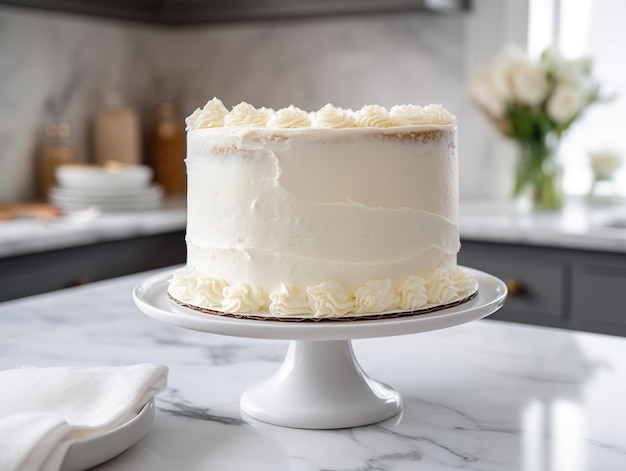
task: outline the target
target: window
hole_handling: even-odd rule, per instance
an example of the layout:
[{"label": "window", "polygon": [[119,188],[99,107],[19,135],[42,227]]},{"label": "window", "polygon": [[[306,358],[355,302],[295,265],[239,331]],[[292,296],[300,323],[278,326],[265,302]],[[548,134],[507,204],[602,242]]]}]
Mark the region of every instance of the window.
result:
[{"label": "window", "polygon": [[[586,194],[592,182],[592,176],[588,161],[589,151],[611,148],[626,156],[626,140],[623,127],[626,122],[626,57],[626,29],[623,24],[626,13],[626,3],[622,0],[530,0],[529,10],[528,50],[531,56],[537,56],[547,47],[553,47],[566,57],[588,56],[593,60],[594,76],[601,82],[605,94],[616,95],[611,102],[596,104],[589,108],[564,136],[560,151],[565,170],[564,179],[564,191],[568,194]],[[626,196],[626,164],[616,172],[616,186],[621,196]]]}]

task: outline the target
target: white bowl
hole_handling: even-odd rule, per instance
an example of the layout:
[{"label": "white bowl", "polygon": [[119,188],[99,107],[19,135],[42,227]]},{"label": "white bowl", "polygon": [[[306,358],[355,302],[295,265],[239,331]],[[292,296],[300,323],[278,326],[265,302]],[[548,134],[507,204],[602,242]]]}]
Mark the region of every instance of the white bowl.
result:
[{"label": "white bowl", "polygon": [[138,188],[148,186],[152,180],[153,172],[151,168],[147,166],[135,165],[127,165],[115,163],[102,166],[94,165],[81,164],[69,165],[60,165],[55,171],[55,175],[59,186],[63,188],[82,189],[109,189],[113,190],[118,189]]}]

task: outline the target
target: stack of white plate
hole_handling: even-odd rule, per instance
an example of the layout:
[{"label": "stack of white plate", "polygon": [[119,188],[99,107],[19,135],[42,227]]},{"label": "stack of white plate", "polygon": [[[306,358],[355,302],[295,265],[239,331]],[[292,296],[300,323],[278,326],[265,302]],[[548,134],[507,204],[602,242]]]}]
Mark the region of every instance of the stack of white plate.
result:
[{"label": "stack of white plate", "polygon": [[50,189],[49,198],[51,203],[62,209],[70,211],[81,210],[91,207],[96,207],[104,211],[131,211],[153,209],[161,205],[163,198],[163,191],[161,187],[151,183],[152,173],[151,168],[144,166],[126,166],[119,168],[109,169],[97,166],[85,165],[65,165],[57,168],[56,175],[59,186]]}]

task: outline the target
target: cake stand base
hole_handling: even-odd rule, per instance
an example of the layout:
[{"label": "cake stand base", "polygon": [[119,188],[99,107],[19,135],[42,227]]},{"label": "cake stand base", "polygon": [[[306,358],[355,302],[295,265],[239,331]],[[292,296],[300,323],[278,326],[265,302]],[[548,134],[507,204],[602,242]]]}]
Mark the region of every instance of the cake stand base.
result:
[{"label": "cake stand base", "polygon": [[261,421],[283,426],[312,429],[334,429],[367,425],[387,419],[402,411],[402,400],[400,394],[390,387],[368,377],[363,371],[355,358],[350,340],[321,341],[300,341],[290,341],[288,353],[280,369],[271,377],[253,385],[242,394],[240,404],[244,413]]}]

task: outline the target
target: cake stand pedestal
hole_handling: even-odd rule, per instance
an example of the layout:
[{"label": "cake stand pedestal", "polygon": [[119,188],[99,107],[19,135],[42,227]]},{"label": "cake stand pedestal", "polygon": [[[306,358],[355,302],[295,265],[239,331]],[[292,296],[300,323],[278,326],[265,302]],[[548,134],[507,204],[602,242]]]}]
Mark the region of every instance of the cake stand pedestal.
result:
[{"label": "cake stand pedestal", "polygon": [[241,397],[241,408],[244,413],[256,419],[273,424],[298,428],[329,429],[352,427],[370,424],[390,418],[402,411],[402,400],[400,394],[389,386],[369,378],[358,364],[352,349],[351,339],[379,337],[423,332],[455,326],[482,318],[496,311],[503,305],[507,291],[505,284],[498,279],[481,271],[466,269],[478,279],[479,291],[475,298],[463,304],[426,314],[375,320],[307,322],[287,322],[241,319],[202,313],[176,304],[167,297],[167,289],[171,271],[150,277],[136,286],[133,292],[134,301],[143,312],[158,320],[181,327],[211,333],[244,337],[291,340],[288,352],[282,365],[273,376],[248,388]]},{"label": "cake stand pedestal", "polygon": [[301,341],[290,341],[289,349],[284,362],[278,371],[273,376],[250,387],[241,396],[241,409],[250,416],[262,421],[284,426],[303,428],[328,429],[351,427],[379,422],[398,414],[402,409],[402,400],[400,394],[390,387],[368,377],[357,362],[353,353],[351,340],[317,341]]}]

